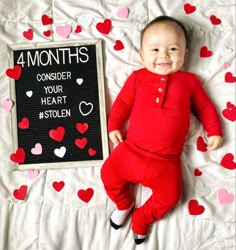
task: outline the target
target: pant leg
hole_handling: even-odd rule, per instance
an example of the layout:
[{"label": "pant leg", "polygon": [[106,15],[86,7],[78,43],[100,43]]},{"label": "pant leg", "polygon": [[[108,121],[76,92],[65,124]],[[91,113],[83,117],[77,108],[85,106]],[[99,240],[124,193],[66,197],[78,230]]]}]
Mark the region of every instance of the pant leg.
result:
[{"label": "pant leg", "polygon": [[118,145],[112,152],[103,165],[101,171],[101,177],[106,191],[111,200],[114,202],[119,210],[123,210],[129,208],[133,203],[133,199],[129,191],[129,182],[136,183],[140,181],[143,177],[144,171],[141,166],[140,168],[135,164],[140,160],[136,160],[141,156],[134,151],[124,142]]},{"label": "pant leg", "polygon": [[177,162],[173,162],[166,160],[151,160],[150,164],[147,166],[145,175],[143,181],[143,185],[148,187],[152,189],[152,196],[148,199],[144,205],[134,211],[132,219],[132,230],[137,234],[146,235],[148,231],[149,225],[161,218],[175,206],[178,202],[182,192],[182,172],[180,164]]}]

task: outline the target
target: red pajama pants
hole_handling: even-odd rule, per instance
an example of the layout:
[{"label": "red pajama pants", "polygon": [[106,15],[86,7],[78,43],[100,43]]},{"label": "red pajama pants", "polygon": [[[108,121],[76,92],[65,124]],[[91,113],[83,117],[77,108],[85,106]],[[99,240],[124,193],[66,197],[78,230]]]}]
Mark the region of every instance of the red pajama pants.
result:
[{"label": "red pajama pants", "polygon": [[133,204],[133,200],[129,191],[128,183],[140,183],[144,186],[148,187],[152,190],[152,194],[145,204],[134,210],[132,218],[132,229],[135,234],[146,235],[148,231],[149,225],[158,220],[177,204],[181,195],[182,189],[182,173],[180,164],[180,160],[161,157],[152,157],[146,152],[142,153],[138,152],[125,142],[118,145],[107,159],[101,169],[101,177],[107,194],[116,205],[119,210],[124,210],[128,208]]}]

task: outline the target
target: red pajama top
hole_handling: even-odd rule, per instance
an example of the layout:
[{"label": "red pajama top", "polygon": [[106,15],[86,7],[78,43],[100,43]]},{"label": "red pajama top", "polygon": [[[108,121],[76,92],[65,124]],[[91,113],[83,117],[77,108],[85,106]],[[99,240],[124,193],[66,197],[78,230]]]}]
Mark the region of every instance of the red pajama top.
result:
[{"label": "red pajama top", "polygon": [[128,117],[130,117],[129,125],[126,137],[126,141],[145,151],[156,154],[165,155],[180,156],[190,124],[190,110],[192,108],[202,123],[209,136],[217,135],[222,136],[222,129],[219,117],[214,106],[205,92],[199,79],[192,73],[179,71],[170,75],[159,75],[151,72],[146,69],[141,69],[134,72],[129,76],[114,103],[111,110],[108,122],[108,128],[109,132],[121,129]]}]

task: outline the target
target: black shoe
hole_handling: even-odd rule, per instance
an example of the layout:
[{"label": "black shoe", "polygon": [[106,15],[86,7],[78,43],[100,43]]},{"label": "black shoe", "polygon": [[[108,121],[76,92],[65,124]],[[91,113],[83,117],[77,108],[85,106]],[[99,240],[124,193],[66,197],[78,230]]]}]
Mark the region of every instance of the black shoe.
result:
[{"label": "black shoe", "polygon": [[117,230],[123,225],[119,225],[115,224],[110,218],[110,223],[112,227],[116,230]]},{"label": "black shoe", "polygon": [[134,233],[133,234],[135,243],[138,245],[142,244],[145,240],[146,238],[147,237],[142,238],[138,238],[138,235]]}]

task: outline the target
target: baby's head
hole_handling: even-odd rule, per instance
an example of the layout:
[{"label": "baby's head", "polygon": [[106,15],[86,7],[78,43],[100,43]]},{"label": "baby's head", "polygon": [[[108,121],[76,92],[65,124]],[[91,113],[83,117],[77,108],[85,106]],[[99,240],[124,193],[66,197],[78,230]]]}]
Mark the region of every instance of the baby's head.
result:
[{"label": "baby's head", "polygon": [[185,56],[187,55],[188,47],[188,36],[186,30],[181,22],[171,17],[165,16],[160,16],[150,22],[143,30],[141,34],[141,42],[140,55],[145,67],[150,71],[157,74],[164,75],[170,74],[180,70],[183,65]]}]

